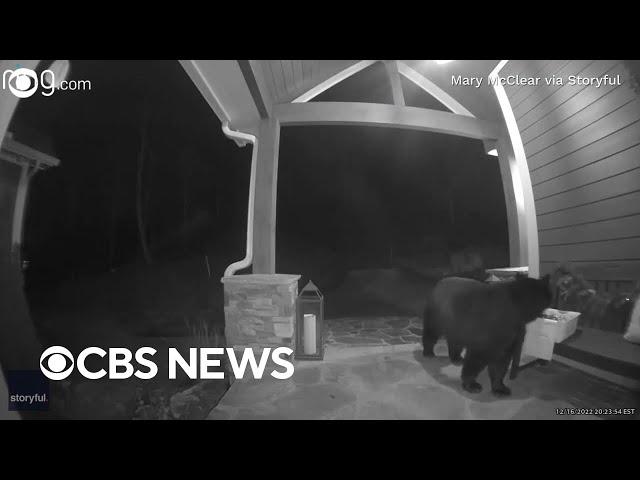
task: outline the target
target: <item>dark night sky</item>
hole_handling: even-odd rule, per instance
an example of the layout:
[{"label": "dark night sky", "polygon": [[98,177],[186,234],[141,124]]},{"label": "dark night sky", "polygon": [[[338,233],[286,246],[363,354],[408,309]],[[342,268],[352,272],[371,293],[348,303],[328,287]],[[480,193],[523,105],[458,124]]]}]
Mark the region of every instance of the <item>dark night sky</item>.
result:
[{"label": "dark night sky", "polygon": [[[219,122],[177,61],[72,61],[71,79],[91,79],[91,92],[56,92],[50,99],[38,95],[22,101],[11,126],[18,140],[58,155],[62,166],[36,176],[31,193],[26,232],[26,248],[34,263],[45,269],[100,271],[136,260],[140,256],[135,209],[136,177],[142,113],[147,104],[150,117],[150,153],[144,179],[148,200],[149,237],[154,256],[164,259],[206,251],[230,263],[243,255],[251,146],[241,149],[223,135]],[[278,203],[278,264],[293,268],[299,255],[316,251],[319,259],[325,252],[373,265],[389,248],[409,254],[420,250],[424,236],[438,234],[450,240],[464,238],[470,243],[507,244],[506,216],[497,158],[485,156],[481,142],[439,134],[370,127],[317,127],[284,127],[281,134]],[[373,66],[317,97],[315,101],[368,101],[391,104],[391,95],[382,66]],[[407,105],[445,109],[416,88],[404,82]],[[453,194],[457,222],[454,229],[449,224],[449,196]]]}]

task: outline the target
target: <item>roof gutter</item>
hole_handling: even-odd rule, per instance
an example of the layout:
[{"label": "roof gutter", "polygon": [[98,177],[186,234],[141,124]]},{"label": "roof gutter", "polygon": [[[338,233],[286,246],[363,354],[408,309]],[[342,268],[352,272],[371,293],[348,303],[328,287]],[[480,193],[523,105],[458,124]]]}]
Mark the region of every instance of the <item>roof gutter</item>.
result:
[{"label": "roof gutter", "polygon": [[227,267],[224,273],[225,277],[235,275],[238,271],[251,266],[253,258],[253,234],[256,174],[258,142],[257,138],[253,135],[230,129],[228,121],[224,121],[222,125],[222,130],[228,138],[235,140],[239,146],[244,147],[249,143],[253,145],[252,154],[248,204],[247,225],[246,254],[243,259],[233,263]]}]

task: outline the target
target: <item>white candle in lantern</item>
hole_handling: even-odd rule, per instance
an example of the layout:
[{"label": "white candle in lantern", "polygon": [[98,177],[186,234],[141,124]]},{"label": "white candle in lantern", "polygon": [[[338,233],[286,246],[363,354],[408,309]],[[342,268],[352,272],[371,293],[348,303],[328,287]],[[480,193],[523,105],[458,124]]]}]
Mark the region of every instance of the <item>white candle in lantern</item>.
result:
[{"label": "white candle in lantern", "polygon": [[309,355],[316,354],[316,316],[313,314],[304,314],[304,354]]}]

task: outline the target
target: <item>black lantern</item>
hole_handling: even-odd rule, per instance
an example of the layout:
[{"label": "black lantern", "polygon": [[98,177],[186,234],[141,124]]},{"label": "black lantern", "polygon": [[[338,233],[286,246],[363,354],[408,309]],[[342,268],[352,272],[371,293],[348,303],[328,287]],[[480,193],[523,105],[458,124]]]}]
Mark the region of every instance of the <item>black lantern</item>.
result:
[{"label": "black lantern", "polygon": [[303,360],[322,360],[324,355],[324,317],[323,296],[319,290],[311,280],[302,290],[298,296],[297,300],[296,317],[296,349],[295,358]]}]

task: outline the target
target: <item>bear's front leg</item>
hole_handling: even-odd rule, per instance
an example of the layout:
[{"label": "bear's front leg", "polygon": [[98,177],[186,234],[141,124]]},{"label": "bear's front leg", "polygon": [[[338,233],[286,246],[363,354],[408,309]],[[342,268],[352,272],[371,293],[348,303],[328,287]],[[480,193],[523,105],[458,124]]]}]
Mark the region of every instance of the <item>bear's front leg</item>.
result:
[{"label": "bear's front leg", "polygon": [[[423,332],[422,336],[423,344],[423,356],[428,357],[434,357],[435,355],[434,348],[439,338],[440,333],[436,327],[432,324],[433,318],[425,313],[425,318],[423,324]],[[425,312],[429,312],[426,309]]]},{"label": "bear's front leg", "polygon": [[475,380],[479,374],[487,365],[486,356],[482,353],[467,349],[463,365],[461,377],[462,377],[462,385],[463,389],[471,393],[478,393],[482,391],[482,386]]}]

